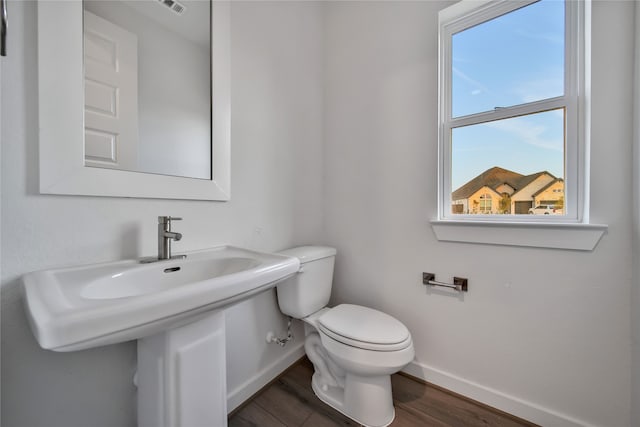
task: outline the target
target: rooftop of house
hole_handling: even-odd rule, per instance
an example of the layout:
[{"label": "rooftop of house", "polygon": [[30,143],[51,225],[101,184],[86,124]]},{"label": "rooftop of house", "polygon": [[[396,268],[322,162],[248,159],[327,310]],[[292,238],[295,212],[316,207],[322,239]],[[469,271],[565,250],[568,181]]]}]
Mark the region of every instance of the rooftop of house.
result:
[{"label": "rooftop of house", "polygon": [[559,182],[563,183],[563,179],[561,178],[557,178],[553,180],[546,185],[541,188],[536,192],[531,195],[534,197],[542,193],[548,189],[555,184]]},{"label": "rooftop of house", "polygon": [[528,175],[524,175],[502,168],[495,166],[485,171],[454,191],[452,194],[452,200],[459,200],[468,198],[482,188],[486,186],[492,189],[498,193],[497,188],[503,184],[511,186],[516,192],[525,187],[539,177],[545,174],[550,176],[555,179],[553,175],[546,171],[543,171]]}]

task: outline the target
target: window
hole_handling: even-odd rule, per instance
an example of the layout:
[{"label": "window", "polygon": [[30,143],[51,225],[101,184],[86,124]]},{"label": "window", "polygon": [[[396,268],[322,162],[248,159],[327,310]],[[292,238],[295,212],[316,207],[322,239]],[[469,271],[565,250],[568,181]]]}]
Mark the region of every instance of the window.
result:
[{"label": "window", "polygon": [[490,195],[488,194],[484,194],[480,196],[480,204],[479,209],[481,213],[485,213],[486,214],[491,213],[492,204],[492,200]]},{"label": "window", "polygon": [[[581,99],[583,92],[583,2],[556,0],[518,1],[498,0],[490,1],[464,0],[440,12],[440,26],[439,219],[456,220],[559,222],[582,222],[584,172],[583,125]],[[563,208],[554,215],[532,215],[531,210],[541,195],[554,193],[554,201],[562,199]],[[496,192],[495,208],[488,193],[476,199],[479,190],[484,189]]]}]

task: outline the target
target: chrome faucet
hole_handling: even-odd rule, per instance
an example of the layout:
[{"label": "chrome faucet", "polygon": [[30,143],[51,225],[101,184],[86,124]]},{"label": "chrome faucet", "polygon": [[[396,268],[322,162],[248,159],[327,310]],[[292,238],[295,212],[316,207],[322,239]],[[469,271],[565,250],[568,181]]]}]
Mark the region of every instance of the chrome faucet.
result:
[{"label": "chrome faucet", "polygon": [[182,233],[172,232],[171,229],[171,221],[181,220],[183,218],[167,216],[158,216],[158,260],[167,260],[173,258],[184,258],[186,255],[172,256],[171,251],[171,244],[172,240],[179,241],[182,237]]}]

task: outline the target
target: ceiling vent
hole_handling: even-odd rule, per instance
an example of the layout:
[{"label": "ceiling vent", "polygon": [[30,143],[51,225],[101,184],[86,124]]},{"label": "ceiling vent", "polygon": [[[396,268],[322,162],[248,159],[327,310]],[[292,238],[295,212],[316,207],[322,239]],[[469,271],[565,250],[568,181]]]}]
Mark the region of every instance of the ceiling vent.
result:
[{"label": "ceiling vent", "polygon": [[170,9],[175,13],[179,15],[181,15],[184,11],[186,9],[184,5],[174,0],[158,0],[159,2]]}]

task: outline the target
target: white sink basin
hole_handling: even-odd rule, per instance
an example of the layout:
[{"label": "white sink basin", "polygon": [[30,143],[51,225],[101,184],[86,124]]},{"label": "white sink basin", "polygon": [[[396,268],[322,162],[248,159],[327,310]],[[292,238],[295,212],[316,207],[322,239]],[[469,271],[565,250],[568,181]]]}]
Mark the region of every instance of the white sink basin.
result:
[{"label": "white sink basin", "polygon": [[34,272],[23,276],[26,310],[33,332],[42,348],[58,351],[72,351],[141,338],[191,322],[209,311],[240,300],[272,287],[279,281],[297,272],[300,264],[297,259],[274,254],[263,253],[227,246],[189,253],[187,258],[142,264],[137,260],[128,260],[109,263]]},{"label": "white sink basin", "polygon": [[[121,265],[115,265],[110,268],[101,269],[101,277],[95,278],[89,277],[87,283],[80,288],[80,296],[87,299],[107,299],[124,298],[171,290],[188,284],[250,270],[261,265],[256,258],[236,257],[226,257],[224,258],[208,258],[184,260],[177,262],[169,262],[170,265],[147,265],[143,268],[122,269]],[[77,280],[87,274],[87,269],[81,272],[75,271],[62,271],[57,275],[60,281]]]}]

